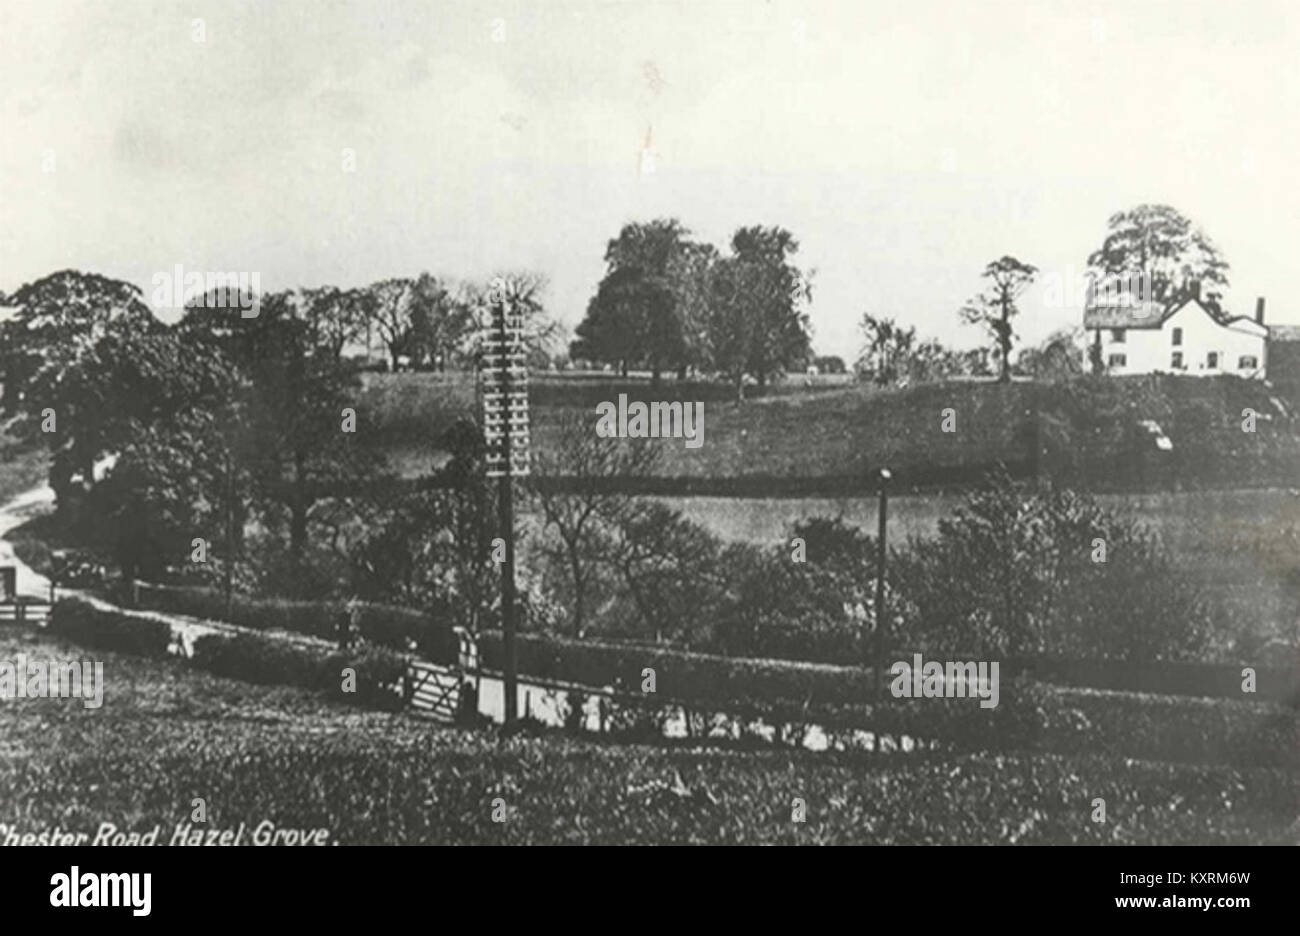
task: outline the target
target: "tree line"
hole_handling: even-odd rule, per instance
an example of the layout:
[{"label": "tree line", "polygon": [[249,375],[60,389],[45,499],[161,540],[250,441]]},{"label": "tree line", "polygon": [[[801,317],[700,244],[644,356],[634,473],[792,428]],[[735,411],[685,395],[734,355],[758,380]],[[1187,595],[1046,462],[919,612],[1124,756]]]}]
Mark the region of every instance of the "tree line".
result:
[{"label": "tree line", "polygon": [[792,263],[799,246],[793,234],[781,227],[750,226],[737,229],[725,254],[710,244],[696,241],[675,218],[627,224],[608,245],[605,256],[606,269],[570,347],[570,357],[615,366],[625,375],[633,368],[649,370],[656,385],[664,372],[675,372],[680,380],[692,372],[719,376],[734,387],[737,400],[743,400],[747,378],[761,387],[792,368],[802,368],[811,358],[811,330],[806,308],[812,294],[812,274]]}]

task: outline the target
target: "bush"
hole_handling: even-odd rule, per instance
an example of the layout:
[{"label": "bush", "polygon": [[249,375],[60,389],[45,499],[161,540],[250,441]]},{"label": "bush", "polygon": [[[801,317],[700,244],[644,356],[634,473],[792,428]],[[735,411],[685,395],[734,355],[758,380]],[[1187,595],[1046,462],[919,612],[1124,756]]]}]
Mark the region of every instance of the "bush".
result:
[{"label": "bush", "polygon": [[167,622],[129,616],[119,612],[102,611],[79,599],[63,599],[55,603],[49,619],[49,627],[51,631],[80,645],[152,657],[166,657],[171,643],[171,628]]},{"label": "bush", "polygon": [[[326,653],[308,646],[251,634],[210,634],[195,640],[191,664],[217,675],[255,683],[286,685],[327,692],[334,698],[364,707],[393,711],[402,707],[401,682],[407,664],[400,655],[381,648],[367,648],[351,653],[340,652]],[[354,691],[344,691],[343,670],[350,667],[355,671]]]},{"label": "bush", "polygon": [[[259,599],[243,595],[232,595],[231,614],[226,616],[224,596],[220,590],[192,587],[141,585],[140,598],[143,606],[213,620],[224,621],[255,630],[282,630],[335,641],[342,618],[349,613],[346,605],[340,602],[302,601],[274,598]],[[453,662],[457,659],[458,641],[453,628],[431,620],[428,615],[416,610],[358,602],[357,629],[361,638],[374,644],[402,652],[415,648],[433,662]]]},{"label": "bush", "polygon": [[[999,672],[999,705],[988,710],[969,698],[935,699],[897,698],[866,668],[745,659],[521,635],[517,641],[520,676],[599,687],[610,686],[627,694],[613,710],[627,712],[623,729],[642,728],[652,715],[645,709],[683,706],[698,714],[724,713],[733,720],[760,719],[777,728],[815,724],[839,734],[867,731],[880,735],[911,738],[963,751],[1039,751],[1055,753],[1097,753],[1151,760],[1270,765],[1295,765],[1300,712],[1275,704],[1051,687],[1002,666]],[[501,669],[501,635],[492,632],[480,644],[485,668]],[[644,667],[655,670],[656,694],[644,701],[638,698]]]},{"label": "bush", "polygon": [[[981,490],[972,493],[952,517],[941,520],[936,538],[912,542],[910,550],[893,557],[891,577],[908,603],[909,641],[946,658],[965,653],[984,660],[1034,654],[1147,661],[1196,657],[1206,642],[1210,627],[1200,585],[1173,570],[1157,541],[1148,532],[1102,509],[1090,497],[1066,490],[1024,488],[1000,474]],[[1099,544],[1107,551],[1103,561],[1097,560]]]}]

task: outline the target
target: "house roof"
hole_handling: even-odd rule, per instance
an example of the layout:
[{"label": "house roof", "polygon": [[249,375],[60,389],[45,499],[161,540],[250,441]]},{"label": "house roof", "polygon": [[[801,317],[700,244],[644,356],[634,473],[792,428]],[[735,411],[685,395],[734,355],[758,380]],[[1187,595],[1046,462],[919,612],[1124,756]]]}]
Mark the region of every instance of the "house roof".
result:
[{"label": "house roof", "polygon": [[1083,323],[1085,328],[1158,328],[1167,316],[1176,310],[1166,310],[1164,304],[1152,301],[1091,306],[1085,309]]},{"label": "house roof", "polygon": [[1238,322],[1254,322],[1253,318],[1243,315],[1233,316],[1222,310],[1217,310],[1198,299],[1189,299],[1169,307],[1155,301],[1101,305],[1084,309],[1084,328],[1158,329],[1167,320],[1192,303],[1198,306],[1218,324],[1225,327]]}]

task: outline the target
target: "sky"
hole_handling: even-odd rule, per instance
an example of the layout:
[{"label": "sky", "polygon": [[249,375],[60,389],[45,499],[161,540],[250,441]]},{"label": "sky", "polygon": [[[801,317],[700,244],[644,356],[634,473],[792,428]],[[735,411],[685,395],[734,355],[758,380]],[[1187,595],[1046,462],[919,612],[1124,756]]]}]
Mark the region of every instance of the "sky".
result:
[{"label": "sky", "polygon": [[740,225],[783,225],[800,241],[797,263],[814,271],[811,317],[816,350],[852,358],[861,345],[855,326],[863,312],[890,317],[960,348],[985,341],[956,315],[988,262],[1010,253],[1042,271],[1024,299],[1017,333],[1030,344],[1080,320],[1073,294],[1113,212],[1149,202],[1172,204],[1209,233],[1231,264],[1225,307],[1246,314],[1265,295],[1269,322],[1300,322],[1293,246],[1300,243],[1300,3],[1284,2],[835,2],[568,2],[322,2],[0,0],[0,291],[68,266],[133,281],[147,291],[158,271],[258,271],[264,290],[328,284],[347,287],[426,271],[458,280],[525,268],[546,275],[548,309],[571,328],[579,322],[602,274],[605,245],[625,223],[669,216],[722,249]]}]

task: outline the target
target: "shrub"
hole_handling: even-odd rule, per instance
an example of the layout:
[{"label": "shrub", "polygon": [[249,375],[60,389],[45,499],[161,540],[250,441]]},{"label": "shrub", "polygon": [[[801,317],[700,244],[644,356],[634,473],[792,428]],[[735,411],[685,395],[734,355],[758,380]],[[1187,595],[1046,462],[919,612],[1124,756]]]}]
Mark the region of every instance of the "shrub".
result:
[{"label": "shrub", "polygon": [[[1075,754],[1085,752],[1154,760],[1271,765],[1295,764],[1300,712],[1275,704],[1051,687],[1002,666],[998,706],[988,710],[969,698],[933,699],[894,698],[868,669],[767,660],[733,659],[699,654],[521,635],[517,641],[520,675],[597,687],[611,686],[627,694],[612,709],[625,717],[613,726],[630,730],[640,729],[670,706],[682,705],[697,714],[724,713],[733,720],[760,719],[777,727],[815,724],[840,733],[862,731],[941,744],[954,750],[1039,751]],[[485,668],[501,668],[501,635],[492,632],[480,642]],[[636,698],[646,666],[655,669],[656,695],[643,700]]]},{"label": "shrub", "polygon": [[79,599],[62,599],[56,603],[50,615],[49,626],[51,631],[80,645],[152,657],[162,657],[167,655],[171,642],[171,629],[169,624],[163,621],[134,617],[116,611],[102,611]]},{"label": "shrub", "polygon": [[[326,657],[322,663],[320,678],[323,687],[334,698],[369,708],[387,711],[399,711],[403,706],[402,683],[407,667],[407,659],[400,654],[382,647],[365,647],[356,653],[335,652]],[[349,667],[355,670],[355,692],[343,692],[342,670]]]},{"label": "shrub", "polygon": [[[316,648],[253,634],[209,634],[195,640],[191,664],[220,676],[263,684],[276,684],[325,691],[335,698],[364,707],[393,711],[402,707],[401,682],[407,662],[401,655],[382,648],[367,647],[355,652],[322,652]],[[353,692],[343,689],[343,669],[351,667],[356,672]]]},{"label": "shrub", "polygon": [[[290,600],[277,598],[255,598],[243,595],[232,595],[231,614],[226,616],[224,596],[220,590],[190,587],[141,585],[140,596],[143,606],[214,620],[219,620],[256,630],[282,630],[332,641],[337,637],[339,624],[348,607],[340,602]],[[362,639],[403,653],[414,647],[434,662],[454,662],[458,651],[458,641],[453,629],[416,610],[358,602],[357,628]]]}]

